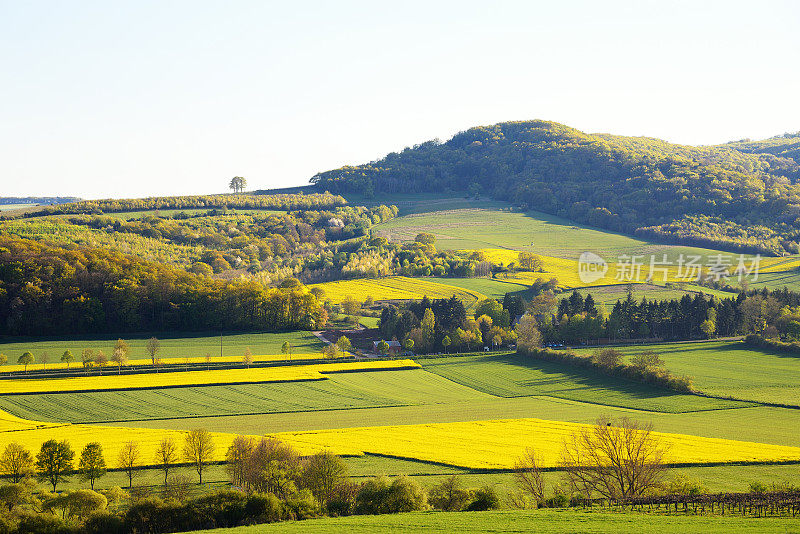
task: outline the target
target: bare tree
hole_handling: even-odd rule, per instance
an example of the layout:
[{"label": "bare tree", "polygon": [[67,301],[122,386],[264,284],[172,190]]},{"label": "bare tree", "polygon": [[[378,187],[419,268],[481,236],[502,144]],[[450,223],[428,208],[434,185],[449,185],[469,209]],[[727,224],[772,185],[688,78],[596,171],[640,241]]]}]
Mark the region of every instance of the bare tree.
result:
[{"label": "bare tree", "polygon": [[564,442],[561,465],[565,470],[565,477],[571,488],[588,496],[598,494],[606,498],[618,500],[645,494],[662,486],[665,476],[664,458],[667,448],[652,432],[652,423],[642,424],[624,417],[616,421],[600,416],[595,425],[586,427],[576,432]]},{"label": "bare tree", "polygon": [[213,440],[210,433],[204,429],[196,429],[189,432],[186,436],[183,452],[186,460],[194,465],[199,477],[199,483],[202,484],[202,474],[212,459],[213,458],[214,448]]},{"label": "bare tree", "polygon": [[117,460],[118,467],[124,471],[125,471],[129,479],[129,488],[131,488],[133,478],[137,473],[136,469],[139,465],[140,461],[141,453],[137,442],[131,441],[127,441],[122,447],[119,452]]},{"label": "bare tree", "polygon": [[241,487],[245,487],[245,472],[247,463],[255,445],[253,438],[239,435],[235,437],[228,449],[226,455],[226,469],[229,475],[231,483],[235,486]]},{"label": "bare tree", "polygon": [[515,465],[514,478],[521,491],[532,498],[537,507],[541,505],[545,499],[545,484],[543,474],[538,457],[533,449],[527,449],[524,455],[518,459]]},{"label": "bare tree", "polygon": [[152,365],[156,365],[156,355],[159,351],[161,347],[160,341],[156,337],[152,337],[147,341],[146,349],[151,358]]},{"label": "bare tree", "polygon": [[169,477],[169,473],[178,461],[177,445],[172,437],[168,436],[162,439],[155,453],[155,463],[165,474],[165,485],[166,487]]},{"label": "bare tree", "polygon": [[41,361],[43,365],[43,369],[46,369],[46,366],[49,361],[49,353],[45,351],[43,351],[40,356],[40,361]]},{"label": "bare tree", "polygon": [[100,375],[102,375],[102,370],[108,362],[108,358],[101,349],[94,355],[94,362],[100,370]]},{"label": "bare tree", "polygon": [[115,348],[112,354],[111,360],[118,365],[118,374],[121,374],[121,367],[127,364],[128,358],[126,352],[119,348]]},{"label": "bare tree", "polygon": [[245,365],[246,365],[248,369],[252,363],[253,363],[254,359],[251,351],[249,347],[247,347],[244,352],[242,360]]}]

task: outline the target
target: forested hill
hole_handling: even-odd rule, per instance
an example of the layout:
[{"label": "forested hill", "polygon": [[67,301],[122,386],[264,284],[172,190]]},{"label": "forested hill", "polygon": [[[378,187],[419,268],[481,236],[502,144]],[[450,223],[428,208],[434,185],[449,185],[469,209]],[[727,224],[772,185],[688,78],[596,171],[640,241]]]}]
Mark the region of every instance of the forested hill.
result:
[{"label": "forested hill", "polygon": [[800,164],[800,132],[795,132],[772,137],[768,139],[757,141],[746,139],[721,145],[720,148],[728,148],[737,150],[742,152],[760,154],[771,154],[776,156],[792,158]]},{"label": "forested hill", "polygon": [[615,231],[645,235],[671,241],[774,254],[797,253],[800,232],[800,167],[790,151],[746,150],[738,144],[703,147],[675,145],[657,139],[624,137],[605,134],[591,135],[555,122],[527,121],[476,127],[460,133],[444,143],[434,140],[389,155],[376,162],[319,173],[310,180],[321,189],[339,193],[362,193],[368,196],[401,192],[463,192],[510,201],[523,209],[536,209]]}]

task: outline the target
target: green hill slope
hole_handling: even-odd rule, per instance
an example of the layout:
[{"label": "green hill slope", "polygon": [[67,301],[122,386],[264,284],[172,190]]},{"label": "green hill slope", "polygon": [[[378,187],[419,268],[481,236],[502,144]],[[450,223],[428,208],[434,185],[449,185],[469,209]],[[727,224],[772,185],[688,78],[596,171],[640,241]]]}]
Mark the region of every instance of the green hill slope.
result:
[{"label": "green hill slope", "polygon": [[394,193],[462,191],[470,195],[488,194],[494,198],[510,201],[524,209],[532,208],[610,230],[632,233],[688,244],[775,254],[797,252],[800,235],[800,190],[798,165],[790,158],[740,151],[731,146],[690,147],[648,138],[632,138],[605,134],[591,135],[550,121],[525,121],[472,128],[458,134],[446,142],[431,141],[388,155],[379,161],[357,166],[349,166],[317,174],[312,180],[319,188],[336,192],[390,197]]}]

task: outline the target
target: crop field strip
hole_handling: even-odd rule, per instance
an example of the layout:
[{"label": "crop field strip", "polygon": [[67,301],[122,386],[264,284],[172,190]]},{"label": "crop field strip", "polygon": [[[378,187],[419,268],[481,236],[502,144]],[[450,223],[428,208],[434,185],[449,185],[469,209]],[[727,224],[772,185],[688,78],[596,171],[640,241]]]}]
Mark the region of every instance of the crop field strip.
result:
[{"label": "crop field strip", "polygon": [[336,303],[342,302],[346,297],[350,296],[362,301],[371,296],[375,301],[392,300],[419,300],[426,296],[432,299],[437,298],[449,298],[454,295],[463,302],[466,308],[474,307],[478,302],[486,297],[479,292],[426,279],[413,278],[397,276],[375,279],[360,279],[321,283],[309,286],[322,288],[325,292],[325,297]]},{"label": "crop field strip", "polygon": [[101,376],[43,379],[8,379],[0,381],[0,395],[31,394],[92,391],[104,391],[142,389],[177,388],[189,386],[313,380],[325,380],[324,373],[394,369],[411,369],[420,367],[412,360],[399,360],[342,362],[296,366],[200,371],[166,372],[126,375],[105,374]]},{"label": "crop field strip", "polygon": [[[562,444],[572,433],[590,427],[584,424],[528,418],[518,419],[388,426],[282,433],[274,435],[301,450],[327,449],[335,454],[354,456],[368,453],[433,462],[473,469],[510,469],[527,448],[534,448],[543,467],[552,468],[559,466]],[[800,463],[800,447],[795,447],[656,432],[655,436],[667,447],[665,462],[675,465],[693,465],[739,463]]]},{"label": "crop field strip", "polygon": [[[158,358],[158,364],[160,369],[165,372],[170,372],[170,367],[177,368],[184,365],[227,364],[243,364],[243,357],[212,357],[208,359],[194,356],[196,357],[189,357]],[[255,363],[278,362],[286,362],[323,359],[324,355],[320,353],[302,353],[304,354],[258,355],[253,355],[251,360]],[[29,371],[41,371],[68,370],[79,372],[82,367],[81,362],[64,363],[57,362],[44,364],[32,364],[27,366]],[[151,360],[144,359],[130,360],[123,365],[122,369],[135,369],[143,370],[152,366]],[[13,364],[0,367],[0,376],[4,373],[26,373],[25,365]],[[117,367],[113,362],[103,367],[104,372],[112,374],[117,372]],[[95,375],[99,368],[93,364],[90,368]]]},{"label": "crop field strip", "polygon": [[[526,448],[533,447],[540,456],[545,467],[556,467],[562,439],[587,425],[527,418],[517,419],[371,427],[267,434],[283,441],[305,455],[324,450],[347,456],[359,456],[366,453],[431,462],[473,469],[510,469]],[[143,453],[143,465],[152,465],[153,454],[160,440],[167,436],[182,440],[185,431],[107,426],[99,433],[93,425],[45,423],[3,417],[0,421],[0,448],[14,441],[34,450],[46,439],[68,440],[79,450],[88,442],[99,440],[110,457],[115,457],[126,440],[138,441]],[[667,461],[674,464],[687,465],[723,464],[740,462],[759,463],[800,462],[800,448],[675,434],[659,434],[660,440],[670,446]],[[214,460],[221,460],[235,435],[230,433],[212,433],[215,443]]]},{"label": "crop field strip", "polygon": [[[21,417],[29,419],[78,423],[135,421],[157,419],[191,418],[227,415],[306,412],[318,410],[351,409],[419,404],[456,403],[485,400],[492,397],[420,369],[403,371],[387,370],[379,372],[354,372],[330,374],[327,380],[277,383],[100,392],[0,396],[0,408]],[[103,410],[98,412],[97,406],[103,406]]]},{"label": "crop field strip", "polygon": [[621,254],[662,254],[668,251],[672,254],[713,254],[719,252],[702,248],[659,244],[578,224],[569,220],[535,211],[528,212],[510,211],[507,203],[504,209],[496,204],[486,209],[480,208],[456,209],[406,215],[379,224],[374,227],[374,232],[394,240],[404,241],[411,240],[420,232],[428,232],[437,236],[437,248],[450,250],[495,248],[531,251],[542,255],[572,259],[576,259],[591,243],[591,249],[602,256],[617,256]]}]

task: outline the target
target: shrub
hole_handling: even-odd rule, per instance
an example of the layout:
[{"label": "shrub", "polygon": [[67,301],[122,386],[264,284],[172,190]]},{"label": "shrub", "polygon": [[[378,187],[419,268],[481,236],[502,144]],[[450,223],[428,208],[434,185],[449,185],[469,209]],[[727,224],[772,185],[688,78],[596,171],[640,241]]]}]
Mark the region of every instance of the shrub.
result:
[{"label": "shrub", "polygon": [[122,534],[127,532],[125,522],[121,516],[107,512],[100,512],[94,514],[87,519],[83,528],[86,534]]},{"label": "shrub", "polygon": [[545,507],[550,508],[562,508],[567,507],[570,503],[570,499],[564,494],[559,492],[554,495],[545,501]]},{"label": "shrub", "polygon": [[310,490],[303,489],[289,496],[283,503],[285,518],[291,520],[300,520],[318,517],[321,513],[319,504]]},{"label": "shrub", "polygon": [[15,532],[19,534],[69,534],[74,531],[61,519],[54,515],[46,514],[26,514],[21,517]]},{"label": "shrub", "polygon": [[461,488],[458,477],[453,475],[442,482],[432,487],[429,491],[428,501],[433,508],[444,511],[463,511],[474,498],[472,492]]},{"label": "shrub", "polygon": [[356,501],[356,496],[359,490],[358,484],[345,480],[335,487],[332,495],[327,504],[327,511],[330,516],[346,516],[354,513]]},{"label": "shrub", "polygon": [[283,508],[279,499],[274,494],[268,494],[257,493],[249,495],[245,504],[245,514],[249,522],[254,523],[270,523],[280,521],[283,515]]},{"label": "shrub", "polygon": [[415,482],[402,475],[390,483],[388,479],[383,476],[366,481],[356,496],[356,504],[355,511],[359,514],[382,514],[414,511],[426,509],[427,497],[423,489]]},{"label": "shrub", "polygon": [[486,486],[479,489],[475,492],[474,500],[467,506],[467,511],[482,511],[498,509],[500,506],[500,500],[495,490],[492,487]]}]

